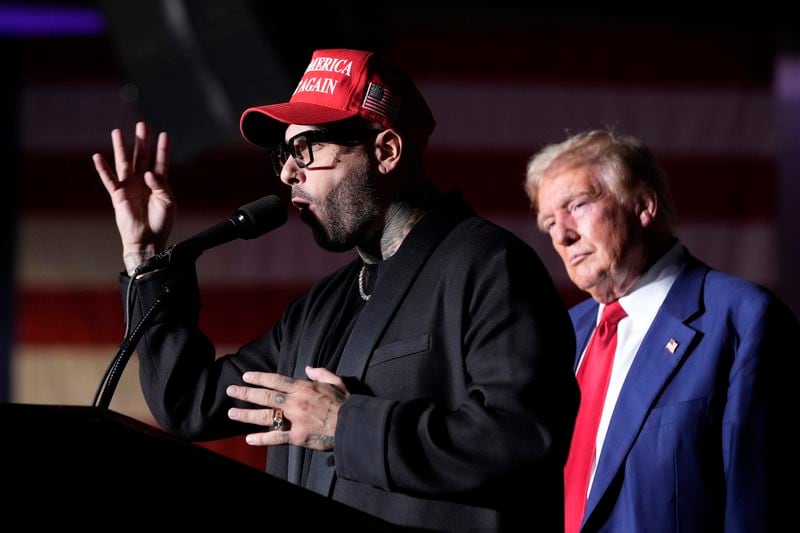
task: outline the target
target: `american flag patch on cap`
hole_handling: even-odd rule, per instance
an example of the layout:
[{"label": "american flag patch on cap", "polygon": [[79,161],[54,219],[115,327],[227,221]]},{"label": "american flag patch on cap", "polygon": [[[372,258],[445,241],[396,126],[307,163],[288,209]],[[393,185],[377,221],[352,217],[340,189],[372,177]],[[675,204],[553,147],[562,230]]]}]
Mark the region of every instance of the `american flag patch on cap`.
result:
[{"label": "american flag patch on cap", "polygon": [[396,96],[389,90],[376,84],[371,82],[368,87],[362,106],[362,107],[376,112],[387,117],[390,121],[395,121],[400,108],[400,98]]}]

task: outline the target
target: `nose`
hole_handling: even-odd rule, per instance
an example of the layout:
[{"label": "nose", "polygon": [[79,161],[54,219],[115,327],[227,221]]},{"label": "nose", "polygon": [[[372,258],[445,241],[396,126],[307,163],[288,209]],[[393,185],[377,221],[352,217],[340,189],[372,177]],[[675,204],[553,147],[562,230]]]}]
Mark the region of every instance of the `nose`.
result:
[{"label": "nose", "polygon": [[289,157],[281,169],[280,178],[283,183],[288,186],[292,186],[305,181],[305,175],[303,169],[298,167],[293,157]]},{"label": "nose", "polygon": [[555,245],[565,246],[569,246],[579,240],[580,236],[575,228],[572,217],[567,213],[559,211],[555,213],[555,218],[554,223],[550,230],[550,235],[552,240]]}]

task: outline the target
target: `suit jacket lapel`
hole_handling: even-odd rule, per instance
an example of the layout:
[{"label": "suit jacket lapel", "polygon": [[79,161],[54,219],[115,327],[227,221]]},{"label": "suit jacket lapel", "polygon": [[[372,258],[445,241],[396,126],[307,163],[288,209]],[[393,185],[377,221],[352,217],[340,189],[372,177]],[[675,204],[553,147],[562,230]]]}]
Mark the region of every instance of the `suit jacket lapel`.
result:
[{"label": "suit jacket lapel", "polygon": [[690,257],[675,282],[646,335],[635,357],[622,388],[612,416],[586,506],[585,523],[608,489],[612,481],[623,466],[625,459],[656,399],[681,361],[691,350],[696,331],[685,323],[700,311],[700,302],[703,280],[708,269]]},{"label": "suit jacket lapel", "polygon": [[[432,252],[453,228],[471,212],[459,200],[453,209],[444,208],[429,212],[418,222],[379,277],[370,299],[365,305],[345,347],[336,372],[341,377],[354,377],[361,381],[374,348],[398,307]],[[326,496],[330,494],[335,468],[332,452],[314,452],[309,473],[307,488]]]},{"label": "suit jacket lapel", "polygon": [[[330,304],[324,305],[319,315],[315,315],[312,309],[310,313],[313,317],[301,334],[297,350],[297,356],[292,376],[296,379],[308,379],[305,373],[305,365],[314,366],[315,355],[319,352],[324,336],[324,330],[329,327],[343,304],[345,297],[345,288],[339,287],[343,290],[338,290],[332,297],[338,300],[339,304]],[[288,450],[287,467],[287,481],[300,486],[305,455],[312,452],[304,447],[290,446]],[[355,271],[359,262],[354,261],[348,270],[349,273],[345,275],[345,279],[352,279],[352,271]]]},{"label": "suit jacket lapel", "polygon": [[576,350],[575,359],[573,365],[573,370],[576,371],[582,354],[586,347],[596,324],[599,305],[595,303],[589,306],[587,310],[581,315],[575,318],[574,323],[574,327],[576,335]]}]

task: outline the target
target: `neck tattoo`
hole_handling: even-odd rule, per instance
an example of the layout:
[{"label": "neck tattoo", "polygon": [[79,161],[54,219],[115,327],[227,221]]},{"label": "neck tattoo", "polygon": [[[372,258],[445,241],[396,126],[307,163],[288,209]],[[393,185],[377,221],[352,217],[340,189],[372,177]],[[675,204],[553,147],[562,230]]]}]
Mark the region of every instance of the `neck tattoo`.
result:
[{"label": "neck tattoo", "polygon": [[358,287],[360,296],[364,301],[368,301],[372,295],[365,292],[365,284],[364,280],[366,268],[366,264],[363,264],[360,270],[358,278]]}]

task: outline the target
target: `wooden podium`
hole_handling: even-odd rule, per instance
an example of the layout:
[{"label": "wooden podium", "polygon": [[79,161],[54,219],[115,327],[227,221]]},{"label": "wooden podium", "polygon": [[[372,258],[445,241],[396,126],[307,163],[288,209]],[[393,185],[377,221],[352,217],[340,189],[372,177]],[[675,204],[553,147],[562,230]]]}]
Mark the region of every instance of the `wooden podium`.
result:
[{"label": "wooden podium", "polygon": [[0,479],[8,496],[0,499],[0,524],[15,524],[22,530],[39,530],[39,526],[99,528],[106,530],[130,530],[131,526],[156,529],[167,524],[184,527],[199,526],[204,531],[221,527],[227,530],[242,526],[257,526],[260,531],[294,530],[305,531],[320,527],[351,531],[399,531],[403,529],[185,441],[119,413],[90,407],[13,404],[0,404]]}]

